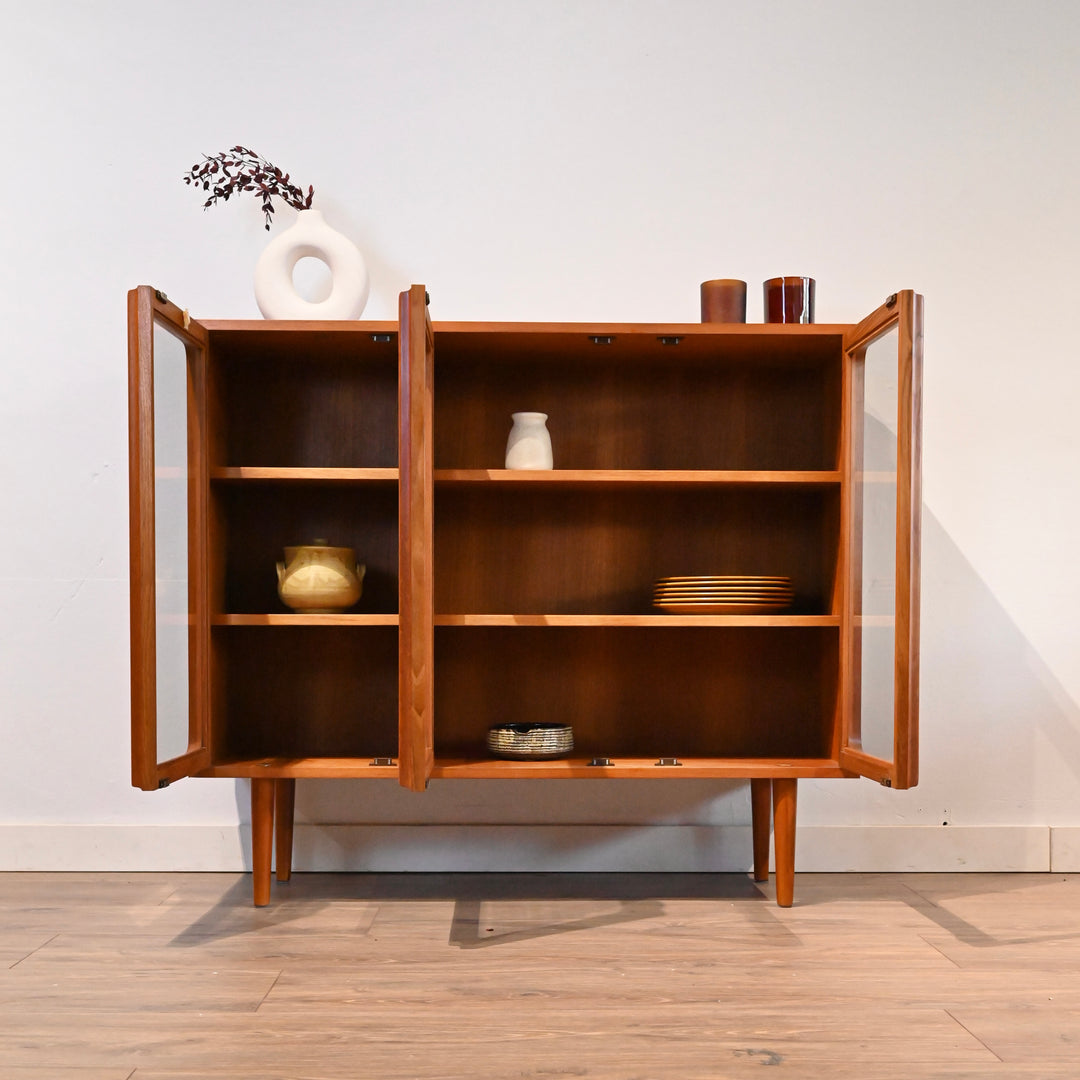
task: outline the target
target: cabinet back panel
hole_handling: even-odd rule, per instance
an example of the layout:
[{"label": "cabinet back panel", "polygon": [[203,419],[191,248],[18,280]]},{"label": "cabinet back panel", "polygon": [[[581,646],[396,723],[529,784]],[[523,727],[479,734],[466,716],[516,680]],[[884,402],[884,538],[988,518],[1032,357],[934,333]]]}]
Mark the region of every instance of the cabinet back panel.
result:
[{"label": "cabinet back panel", "polygon": [[619,614],[652,613],[652,585],[660,577],[694,575],[788,575],[797,594],[792,613],[829,614],[837,554],[839,501],[836,490],[712,488],[676,491],[655,487],[623,491],[508,487],[495,484],[437,488],[435,515],[435,604],[437,613]]},{"label": "cabinet back panel", "polygon": [[513,411],[547,412],[556,469],[832,469],[838,467],[839,364],[755,367],[740,365],[687,367],[607,363],[576,367],[547,364],[440,366],[437,349],[435,373],[435,464],[437,468],[502,468]]},{"label": "cabinet back panel", "polygon": [[284,559],[283,547],[306,544],[319,537],[334,546],[354,547],[358,561],[367,566],[360,602],[349,611],[356,613],[396,613],[398,602],[398,506],[396,485],[341,485],[310,483],[221,482],[213,484],[213,522],[218,534],[212,543],[212,549],[225,552],[210,608],[215,612],[243,613],[288,612],[277,593],[276,563]]},{"label": "cabinet back panel", "polygon": [[215,671],[212,719],[214,758],[397,756],[397,633],[395,628],[259,627],[216,627],[212,636],[212,660]]},{"label": "cabinet back panel", "polygon": [[287,349],[272,340],[265,351],[253,351],[245,335],[215,345],[210,371],[213,466],[368,467],[391,468],[397,466],[397,386],[396,347],[380,346],[387,355],[375,362],[360,352],[356,335],[344,339],[332,349],[320,348],[317,334],[310,349],[297,344]]},{"label": "cabinet back panel", "polygon": [[490,757],[485,741],[489,726],[512,722],[573,724],[576,756],[824,757],[830,754],[836,713],[838,634],[835,628],[663,629],[585,628],[443,628],[436,629],[435,729],[437,757]]}]

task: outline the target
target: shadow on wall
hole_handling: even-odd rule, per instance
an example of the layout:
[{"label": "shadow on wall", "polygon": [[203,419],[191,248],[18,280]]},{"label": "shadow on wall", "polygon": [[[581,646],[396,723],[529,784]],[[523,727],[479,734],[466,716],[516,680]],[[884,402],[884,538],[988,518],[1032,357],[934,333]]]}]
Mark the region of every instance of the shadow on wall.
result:
[{"label": "shadow on wall", "polygon": [[[866,781],[803,781],[800,785],[800,825],[1080,825],[1080,709],[932,513],[924,505],[921,649],[920,785],[909,791],[891,791]],[[297,787],[297,822],[321,824],[383,824],[706,825],[749,825],[749,785],[736,781],[689,780],[672,783],[562,781],[523,787],[514,781],[476,780],[433,783],[423,796],[403,789],[394,781],[309,780]],[[242,821],[250,819],[248,782],[236,781],[236,797]]]},{"label": "shadow on wall", "polygon": [[1080,824],[1080,708],[988,586],[924,503],[923,510],[920,726],[920,784],[910,791],[890,791],[868,783],[803,782],[800,786],[800,824],[876,824],[1057,825]]}]

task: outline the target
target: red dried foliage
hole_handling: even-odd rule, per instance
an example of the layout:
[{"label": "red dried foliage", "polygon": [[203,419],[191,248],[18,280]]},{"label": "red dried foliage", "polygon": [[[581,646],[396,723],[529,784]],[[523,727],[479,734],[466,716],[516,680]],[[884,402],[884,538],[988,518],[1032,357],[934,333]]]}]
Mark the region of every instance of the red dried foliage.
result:
[{"label": "red dried foliage", "polygon": [[272,199],[276,197],[297,210],[311,209],[314,190],[310,185],[306,193],[290,181],[290,176],[253,151],[238,145],[225,152],[204,159],[195,165],[183,176],[184,182],[211,193],[204,204],[204,210],[220,200],[227,201],[236,192],[252,192],[261,202],[265,220],[265,229],[270,230],[274,208]]}]

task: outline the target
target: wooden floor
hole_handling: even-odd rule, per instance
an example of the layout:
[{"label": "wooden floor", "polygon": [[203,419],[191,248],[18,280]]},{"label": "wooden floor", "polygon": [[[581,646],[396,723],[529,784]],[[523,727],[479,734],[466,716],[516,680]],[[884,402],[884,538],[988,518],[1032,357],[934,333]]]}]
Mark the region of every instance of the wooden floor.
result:
[{"label": "wooden floor", "polygon": [[1050,1078],[1080,1077],[1080,877],[1059,875],[798,875],[793,908],[780,910],[765,887],[737,875],[301,875],[274,887],[271,906],[255,910],[244,874],[0,874],[0,1080],[430,1080],[434,1078],[616,1078],[622,1080],[814,1077],[828,1080]]}]

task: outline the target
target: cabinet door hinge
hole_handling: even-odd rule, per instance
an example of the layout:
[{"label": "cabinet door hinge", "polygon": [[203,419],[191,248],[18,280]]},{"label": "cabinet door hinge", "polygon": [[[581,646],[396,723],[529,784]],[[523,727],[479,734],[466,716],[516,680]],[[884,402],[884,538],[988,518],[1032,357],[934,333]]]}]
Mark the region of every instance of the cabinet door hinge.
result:
[{"label": "cabinet door hinge", "polygon": [[885,787],[892,788],[892,782],[891,778],[885,777],[880,780],[880,784]]},{"label": "cabinet door hinge", "polygon": [[166,788],[170,785],[170,780],[166,778],[158,779],[157,788],[159,790]]}]

